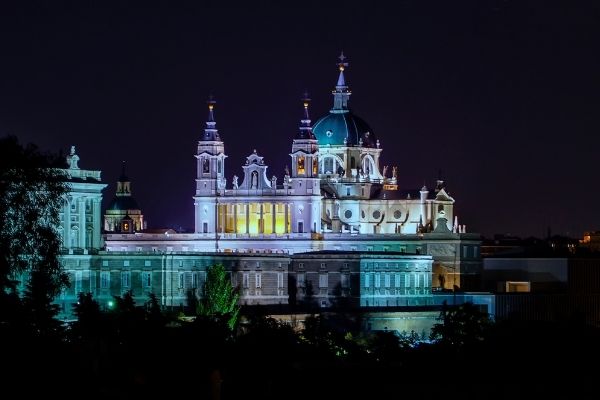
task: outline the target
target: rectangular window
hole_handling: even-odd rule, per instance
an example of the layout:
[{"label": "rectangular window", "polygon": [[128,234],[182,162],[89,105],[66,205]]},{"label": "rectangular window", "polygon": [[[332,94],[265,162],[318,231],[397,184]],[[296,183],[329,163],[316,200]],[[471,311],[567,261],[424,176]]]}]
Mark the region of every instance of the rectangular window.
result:
[{"label": "rectangular window", "polygon": [[108,260],[103,260],[102,262],[102,266],[104,267],[108,267]]},{"label": "rectangular window", "polygon": [[365,281],[365,288],[369,288],[370,286],[370,275],[369,273],[365,273],[365,277],[364,275]]},{"label": "rectangular window", "polygon": [[242,279],[243,284],[243,288],[249,288],[249,274],[247,273],[243,273],[243,281]]},{"label": "rectangular window", "polygon": [[110,287],[110,272],[106,272],[104,271],[100,273],[101,281],[101,288],[104,289],[109,289]]},{"label": "rectangular window", "polygon": [[400,276],[402,275],[398,274],[395,274],[394,285],[396,288],[400,287]]},{"label": "rectangular window", "polygon": [[305,287],[305,273],[298,273],[297,276],[297,287]]},{"label": "rectangular window", "polygon": [[389,288],[391,285],[391,278],[390,274],[385,274],[384,277],[384,283],[386,288]]},{"label": "rectangular window", "polygon": [[349,274],[347,273],[342,273],[341,276],[341,286],[344,290],[345,289],[349,288]]},{"label": "rectangular window", "polygon": [[304,228],[303,230],[304,224],[303,226],[303,221],[299,221],[298,224],[298,233],[304,233]]},{"label": "rectangular window", "polygon": [[262,286],[262,278],[261,273],[255,273],[255,287],[257,288],[261,288]]},{"label": "rectangular window", "polygon": [[284,286],[283,282],[283,278],[284,274],[280,272],[278,273],[277,274],[277,287],[279,288],[283,288]]},{"label": "rectangular window", "polygon": [[82,291],[81,287],[82,283],[82,273],[81,271],[77,271],[76,273],[75,271],[75,295],[77,295]]},{"label": "rectangular window", "polygon": [[185,288],[184,287],[185,279],[184,273],[182,272],[180,273],[179,274],[179,283],[178,287],[181,289]]},{"label": "rectangular window", "polygon": [[126,261],[123,261],[123,265],[124,267],[128,267],[130,266],[130,262],[128,260],[124,260]]},{"label": "rectangular window", "polygon": [[374,284],[376,288],[379,288],[380,286],[380,275],[382,274],[376,273],[375,275],[375,279]]},{"label": "rectangular window", "polygon": [[463,246],[463,258],[466,258],[467,256],[467,254],[468,246],[464,245]]},{"label": "rectangular window", "polygon": [[328,288],[328,274],[320,274],[319,277],[319,288]]},{"label": "rectangular window", "polygon": [[203,233],[208,233],[208,222],[203,222]]},{"label": "rectangular window", "polygon": [[197,273],[192,273],[192,288],[196,289],[197,287],[198,289],[198,284]]},{"label": "rectangular window", "polygon": [[299,263],[298,266],[300,269],[304,268],[304,263]]},{"label": "rectangular window", "polygon": [[406,273],[404,274],[405,284],[405,288],[409,288],[411,287],[410,280],[410,274]]},{"label": "rectangular window", "polygon": [[145,260],[144,262],[144,266],[146,267],[150,267],[151,265],[151,261],[149,260]]},{"label": "rectangular window", "polygon": [[423,277],[423,287],[425,287],[425,288],[431,285],[429,283],[429,278],[428,274],[423,274],[422,279]]},{"label": "rectangular window", "polygon": [[142,285],[144,289],[148,289],[151,288],[151,273],[149,272],[143,272],[142,275]]},{"label": "rectangular window", "polygon": [[90,292],[93,293],[96,288],[96,272],[92,271],[90,271]]},{"label": "rectangular window", "polygon": [[349,196],[350,196],[351,190],[352,189],[348,186],[347,188],[346,186],[346,195]]},{"label": "rectangular window", "polygon": [[418,274],[414,274],[415,281],[415,285],[413,285],[417,288],[420,287],[420,275]]},{"label": "rectangular window", "polygon": [[320,267],[321,269],[325,269],[326,268],[326,264],[324,263],[320,263]]},{"label": "rectangular window", "polygon": [[367,246],[367,250],[368,252],[372,252],[373,250],[373,246]]},{"label": "rectangular window", "polygon": [[136,249],[137,252],[140,252],[144,249],[140,246],[137,246]]},{"label": "rectangular window", "polygon": [[130,272],[123,272],[121,273],[122,283],[122,288],[129,288],[130,286]]}]

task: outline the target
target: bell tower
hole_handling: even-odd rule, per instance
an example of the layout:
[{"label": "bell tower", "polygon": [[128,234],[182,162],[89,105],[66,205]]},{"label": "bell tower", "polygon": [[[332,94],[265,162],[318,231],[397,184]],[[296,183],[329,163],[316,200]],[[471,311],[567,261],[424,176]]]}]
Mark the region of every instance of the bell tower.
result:
[{"label": "bell tower", "polygon": [[297,210],[292,215],[292,231],[296,233],[321,233],[321,198],[319,172],[319,149],[317,140],[312,131],[309,107],[310,100],[306,92],[302,100],[304,109],[299,130],[293,141],[290,155],[292,159],[291,177],[290,182],[294,196],[300,196],[296,206]]},{"label": "bell tower", "polygon": [[214,208],[215,199],[225,188],[226,183],[225,174],[225,161],[224,144],[219,135],[214,116],[214,107],[216,102],[211,96],[208,101],[208,117],[204,133],[198,142],[197,153],[195,156],[197,160],[196,192],[194,197],[195,215],[195,232],[198,233],[209,231],[208,227],[214,219],[204,215],[206,210]]}]

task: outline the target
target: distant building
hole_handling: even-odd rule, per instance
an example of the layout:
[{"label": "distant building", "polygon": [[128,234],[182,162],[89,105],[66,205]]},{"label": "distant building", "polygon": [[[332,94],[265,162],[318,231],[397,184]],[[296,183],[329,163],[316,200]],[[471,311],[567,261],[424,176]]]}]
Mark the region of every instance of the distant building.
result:
[{"label": "distant building", "polygon": [[591,252],[600,252],[600,231],[588,231],[584,233],[583,238],[579,242],[579,246],[588,250]]},{"label": "distant building", "polygon": [[533,251],[524,249],[520,254],[494,256],[483,258],[483,277],[484,289],[495,294],[495,314],[498,319],[518,319],[532,321],[567,321],[576,319],[600,327],[600,258],[591,254],[585,255],[571,254],[570,241],[566,241],[567,247],[552,246],[553,241],[548,241],[548,245]]},{"label": "distant building", "polygon": [[141,210],[132,194],[130,180],[125,173],[125,162],[123,162],[122,173],[117,183],[117,187],[115,196],[108,206],[104,216],[104,232],[133,233],[142,231],[145,227],[145,222]]},{"label": "distant building", "polygon": [[[481,286],[481,266],[480,235],[467,232],[454,214],[454,202],[443,180],[438,179],[434,189],[404,190],[399,188],[396,168],[380,167],[380,157],[383,147],[368,124],[348,108],[350,93],[343,71],[347,65],[342,58],[338,66],[339,74],[333,95],[333,109],[312,126],[309,114],[309,99],[303,99],[303,114],[298,132],[291,142],[291,169],[280,179],[268,175],[265,160],[255,150],[246,158],[241,179],[234,175],[229,185],[225,173],[225,145],[216,127],[213,100],[209,101],[206,127],[198,142],[194,205],[194,233],[178,233],[172,230],[146,230],[143,214],[131,192],[131,183],[124,172],[118,181],[116,195],[105,212],[103,224],[99,212],[81,217],[93,230],[90,241],[65,242],[64,262],[71,279],[71,286],[59,299],[67,313],[78,292],[90,292],[104,304],[114,296],[130,290],[141,302],[154,292],[164,307],[178,307],[186,304],[190,295],[200,296],[207,268],[221,262],[230,273],[232,285],[241,287],[241,304],[253,304],[290,306],[311,301],[318,307],[330,308],[343,303],[359,308],[421,307],[438,306],[448,293],[435,294],[436,290],[454,290],[452,299],[457,300],[456,290],[478,290]],[[91,187],[73,185],[71,196],[85,202],[93,197]],[[99,207],[102,188],[99,171],[86,171],[94,177],[93,196]],[[65,226],[71,227],[73,217],[64,210]],[[103,243],[99,237],[102,224],[105,231]]]}]

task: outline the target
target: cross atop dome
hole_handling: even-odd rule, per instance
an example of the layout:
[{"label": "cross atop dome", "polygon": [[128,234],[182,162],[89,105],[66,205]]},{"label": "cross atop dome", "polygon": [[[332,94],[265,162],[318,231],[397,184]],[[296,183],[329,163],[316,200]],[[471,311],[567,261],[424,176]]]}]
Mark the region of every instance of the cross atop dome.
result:
[{"label": "cross atop dome", "polygon": [[348,107],[348,102],[350,94],[351,94],[345,81],[344,71],[349,64],[345,61],[347,58],[342,51],[339,57],[338,56],[339,61],[337,64],[339,70],[339,74],[338,78],[337,83],[333,92],[334,98],[334,105],[333,110],[341,110],[337,112],[345,112]]},{"label": "cross atop dome", "polygon": [[345,69],[349,65],[348,62],[344,62],[347,58],[342,51],[339,57],[338,58],[340,61],[337,65],[340,73],[338,79],[336,87],[336,91],[342,91],[347,88],[347,86],[345,82],[345,78],[343,73]]}]

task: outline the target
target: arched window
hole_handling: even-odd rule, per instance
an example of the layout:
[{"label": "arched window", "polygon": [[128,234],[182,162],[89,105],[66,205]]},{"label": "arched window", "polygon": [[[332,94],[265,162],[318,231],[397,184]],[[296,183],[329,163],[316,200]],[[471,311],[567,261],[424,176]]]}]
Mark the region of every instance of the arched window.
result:
[{"label": "arched window", "polygon": [[332,174],[334,171],[334,159],[331,157],[326,157],[324,161],[324,173],[327,174]]},{"label": "arched window", "polygon": [[314,157],[313,160],[313,175],[317,175],[318,173],[318,161],[316,157]]},{"label": "arched window", "polygon": [[203,158],[203,173],[209,173],[210,171],[209,163],[209,159],[207,158]]},{"label": "arched window", "polygon": [[305,174],[305,157],[303,156],[299,156],[297,162],[297,173],[300,174]]}]

